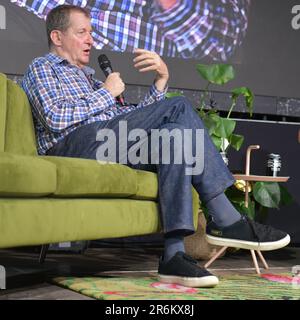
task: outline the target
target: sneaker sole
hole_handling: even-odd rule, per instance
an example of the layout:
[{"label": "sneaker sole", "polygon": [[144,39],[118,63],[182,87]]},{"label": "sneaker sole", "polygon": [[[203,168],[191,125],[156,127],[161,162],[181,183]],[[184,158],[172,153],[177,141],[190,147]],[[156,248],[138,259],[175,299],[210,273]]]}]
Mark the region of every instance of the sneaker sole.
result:
[{"label": "sneaker sole", "polygon": [[158,274],[158,275],[160,282],[174,284],[178,284],[187,287],[212,287],[216,286],[219,282],[218,278],[215,276],[211,276],[197,277],[199,278],[193,277],[182,277],[178,276],[164,275]]},{"label": "sneaker sole", "polygon": [[291,236],[287,235],[283,238],[277,241],[269,242],[265,242],[261,243],[257,242],[244,241],[240,240],[224,238],[216,237],[210,235],[206,235],[207,242],[213,245],[231,247],[235,247],[245,249],[252,249],[262,251],[268,251],[278,249],[284,247],[290,243],[290,237]]}]

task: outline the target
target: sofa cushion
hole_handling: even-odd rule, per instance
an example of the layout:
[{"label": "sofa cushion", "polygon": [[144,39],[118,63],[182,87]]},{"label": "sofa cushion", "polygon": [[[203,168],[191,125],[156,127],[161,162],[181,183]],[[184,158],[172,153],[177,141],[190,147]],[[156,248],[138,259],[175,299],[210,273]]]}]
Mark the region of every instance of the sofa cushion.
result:
[{"label": "sofa cushion", "polygon": [[114,163],[108,164],[104,162],[99,162],[95,160],[76,158],[48,156],[40,157],[55,164],[57,168],[57,187],[54,195],[58,197],[128,197],[137,193],[137,175],[135,170],[120,164]]},{"label": "sofa cushion", "polygon": [[136,194],[132,197],[135,199],[150,200],[156,200],[158,197],[158,178],[156,174],[155,173],[141,170],[136,170],[137,176],[137,182],[138,186]]},{"label": "sofa cushion", "polygon": [[92,240],[96,239],[133,236],[159,232],[160,230],[160,223],[157,203],[153,201],[141,201],[128,198],[118,199],[113,198],[109,199],[98,198],[56,198],[42,197],[44,198],[24,199],[18,199],[0,198],[0,248],[43,244],[67,241]]},{"label": "sofa cushion", "polygon": [[4,152],[0,152],[0,196],[9,197],[34,197],[47,195],[53,193],[56,189],[56,169],[55,165],[36,156],[29,156],[17,155]]}]

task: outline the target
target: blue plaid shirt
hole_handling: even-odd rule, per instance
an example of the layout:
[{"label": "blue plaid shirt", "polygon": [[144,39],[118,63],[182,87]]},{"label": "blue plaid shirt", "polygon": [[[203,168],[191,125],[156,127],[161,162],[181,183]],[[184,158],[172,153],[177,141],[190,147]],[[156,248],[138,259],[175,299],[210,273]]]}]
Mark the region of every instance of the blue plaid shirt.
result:
[{"label": "blue plaid shirt", "polygon": [[104,49],[116,51],[127,51],[131,52],[136,48],[141,48],[156,52],[160,55],[171,57],[176,57],[200,59],[207,56],[215,60],[227,61],[241,43],[246,33],[248,22],[248,12],[250,0],[179,0],[171,9],[163,10],[156,1],[134,0],[17,0],[10,0],[18,5],[27,9],[41,18],[45,19],[49,11],[60,4],[72,4],[87,8],[90,12],[93,30],[94,46],[98,49]]},{"label": "blue plaid shirt", "polygon": [[67,60],[52,53],[50,53],[43,57],[36,58],[29,67],[23,78],[22,86],[27,95],[31,105],[35,126],[39,154],[44,154],[54,145],[78,127],[98,121],[102,121],[111,119],[117,116],[148,105],[160,100],[164,99],[167,88],[162,92],[158,91],[153,84],[143,100],[137,105],[126,105],[122,107],[116,104],[114,97],[103,86],[103,82],[96,80],[93,76],[94,70],[88,67],[85,67],[81,69],[74,65],[70,64]]}]

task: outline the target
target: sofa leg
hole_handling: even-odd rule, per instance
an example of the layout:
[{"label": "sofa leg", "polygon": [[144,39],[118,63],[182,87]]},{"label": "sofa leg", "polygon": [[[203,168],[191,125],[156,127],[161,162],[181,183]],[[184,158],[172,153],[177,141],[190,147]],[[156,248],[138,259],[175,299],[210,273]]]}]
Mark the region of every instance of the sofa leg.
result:
[{"label": "sofa leg", "polygon": [[39,258],[39,262],[40,264],[44,263],[48,249],[49,249],[49,244],[44,244],[46,245],[43,245],[42,244],[40,253]]}]

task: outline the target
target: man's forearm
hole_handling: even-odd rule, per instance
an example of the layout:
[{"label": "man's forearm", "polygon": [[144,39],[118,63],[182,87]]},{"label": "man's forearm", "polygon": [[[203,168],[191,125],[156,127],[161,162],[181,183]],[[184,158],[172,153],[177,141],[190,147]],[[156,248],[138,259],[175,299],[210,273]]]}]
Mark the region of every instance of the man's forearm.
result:
[{"label": "man's forearm", "polygon": [[155,79],[154,83],[156,88],[157,88],[158,91],[164,91],[165,87],[166,88],[168,80],[167,78],[157,78],[159,79]]}]

